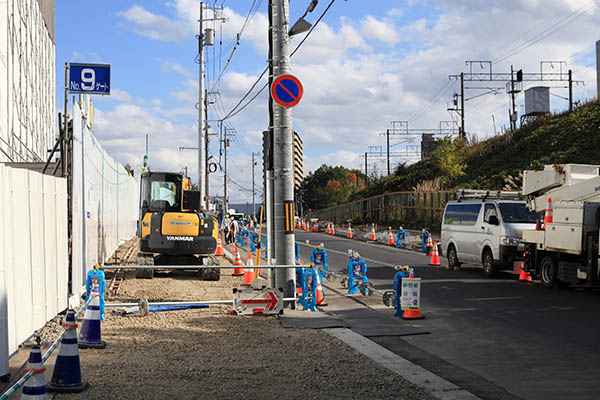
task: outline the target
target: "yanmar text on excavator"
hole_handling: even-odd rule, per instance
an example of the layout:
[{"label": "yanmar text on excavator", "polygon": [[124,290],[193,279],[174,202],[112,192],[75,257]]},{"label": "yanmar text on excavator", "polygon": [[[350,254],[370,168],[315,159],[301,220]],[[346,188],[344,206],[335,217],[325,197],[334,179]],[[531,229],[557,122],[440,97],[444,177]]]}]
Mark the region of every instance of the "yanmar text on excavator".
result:
[{"label": "yanmar text on excavator", "polygon": [[[140,239],[140,252],[138,256],[138,265],[156,265],[158,269],[168,269],[168,265],[190,265],[190,269],[203,264],[203,258],[214,254],[217,246],[218,224],[216,217],[212,214],[204,210],[200,210],[199,192],[191,190],[189,178],[184,177],[182,173],[158,172],[146,172],[141,175],[140,210],[140,216],[138,224],[138,232]],[[204,279],[219,280],[219,274],[218,270],[201,269]],[[145,277],[152,277],[154,270],[148,270]]]}]

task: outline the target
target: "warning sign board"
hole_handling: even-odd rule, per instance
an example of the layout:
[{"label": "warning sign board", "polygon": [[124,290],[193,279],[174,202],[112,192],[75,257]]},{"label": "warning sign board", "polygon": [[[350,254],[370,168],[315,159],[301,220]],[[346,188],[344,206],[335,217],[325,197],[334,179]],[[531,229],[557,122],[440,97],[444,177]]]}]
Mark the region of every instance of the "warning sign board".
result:
[{"label": "warning sign board", "polygon": [[280,314],[283,310],[283,294],[280,290],[276,290],[267,288],[260,291],[254,291],[251,289],[238,289],[234,291],[233,308],[234,313],[241,314],[248,314],[252,315],[259,314]]},{"label": "warning sign board", "polygon": [[401,310],[420,310],[420,296],[421,278],[402,278],[401,297]]}]

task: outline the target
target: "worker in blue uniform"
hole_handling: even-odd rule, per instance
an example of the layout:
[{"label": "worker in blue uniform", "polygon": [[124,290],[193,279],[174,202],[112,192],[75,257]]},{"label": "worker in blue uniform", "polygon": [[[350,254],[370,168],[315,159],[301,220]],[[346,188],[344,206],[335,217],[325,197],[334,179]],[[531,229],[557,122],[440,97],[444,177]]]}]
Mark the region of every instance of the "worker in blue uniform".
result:
[{"label": "worker in blue uniform", "polygon": [[401,302],[402,278],[408,278],[410,274],[410,268],[407,266],[402,266],[400,270],[396,273],[393,284],[393,288],[395,292],[394,301],[394,305],[395,311],[394,316],[398,316],[402,317],[404,315],[404,311],[401,308]]},{"label": "worker in blue uniform", "polygon": [[259,248],[260,240],[258,233],[255,231],[249,235],[250,249],[252,253],[256,253],[254,252]]},{"label": "worker in blue uniform", "polygon": [[364,260],[360,258],[360,254],[356,252],[353,256],[348,263],[348,294],[356,294],[359,290],[359,282],[362,280],[363,283],[368,283],[367,274],[367,266]]},{"label": "worker in blue uniform", "polygon": [[401,225],[397,233],[396,247],[399,248],[405,248],[406,246],[406,232]]},{"label": "worker in blue uniform", "polygon": [[422,232],[422,251],[423,253],[427,253],[427,239],[429,235],[429,232],[425,229],[423,229]]},{"label": "worker in blue uniform", "polygon": [[87,302],[92,292],[92,288],[94,284],[97,284],[99,288],[100,315],[100,319],[103,320],[105,319],[104,311],[105,309],[105,305],[104,294],[106,289],[105,276],[104,272],[99,269],[99,265],[96,263],[93,267],[88,273],[86,279],[86,302]]},{"label": "worker in blue uniform", "polygon": [[320,271],[320,273],[323,278],[327,275],[328,271],[327,258],[327,254],[325,250],[320,246],[322,245],[317,245],[311,254],[311,261]]}]

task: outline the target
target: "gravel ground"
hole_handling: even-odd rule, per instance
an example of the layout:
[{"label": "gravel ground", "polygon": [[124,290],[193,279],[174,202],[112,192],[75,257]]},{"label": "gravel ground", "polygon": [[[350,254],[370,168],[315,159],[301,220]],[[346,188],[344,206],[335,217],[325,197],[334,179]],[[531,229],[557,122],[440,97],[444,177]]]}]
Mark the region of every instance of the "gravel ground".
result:
[{"label": "gravel ground", "polygon": [[[230,306],[214,306],[207,309],[187,310],[151,313],[145,317],[135,314],[124,316],[108,311],[102,327],[102,337],[108,344],[105,350],[84,349],[80,353],[83,379],[92,385],[84,393],[56,395],[55,399],[99,399],[103,398],[126,399],[230,399],[236,397],[251,399],[270,399],[284,396],[288,399],[340,399],[357,398],[380,399],[432,399],[429,395],[354,350],[342,342],[319,330],[282,329],[277,317],[233,316],[228,313]],[[197,280],[197,273],[181,271],[161,274],[153,279],[124,279],[117,301],[132,301],[146,295],[151,301],[166,300],[192,300],[232,299],[232,287],[238,286],[242,278],[231,276],[231,270],[223,270],[220,282],[208,282]]]}]

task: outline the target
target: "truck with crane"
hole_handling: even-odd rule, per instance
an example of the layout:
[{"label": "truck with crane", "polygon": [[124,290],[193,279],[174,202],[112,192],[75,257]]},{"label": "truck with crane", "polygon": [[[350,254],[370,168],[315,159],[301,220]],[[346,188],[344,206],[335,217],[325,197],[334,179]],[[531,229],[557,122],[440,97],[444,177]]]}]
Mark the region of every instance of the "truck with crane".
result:
[{"label": "truck with crane", "polygon": [[582,284],[589,287],[597,287],[599,282],[598,275],[600,208],[600,165],[572,164],[545,165],[542,171],[524,170],[522,193],[527,200],[527,206],[531,211],[541,214],[552,204],[552,222],[546,222],[543,227],[523,231],[522,238],[525,247],[524,264],[523,269],[539,277],[542,284],[547,287],[554,287],[572,284]]}]

